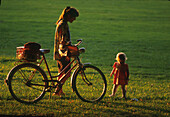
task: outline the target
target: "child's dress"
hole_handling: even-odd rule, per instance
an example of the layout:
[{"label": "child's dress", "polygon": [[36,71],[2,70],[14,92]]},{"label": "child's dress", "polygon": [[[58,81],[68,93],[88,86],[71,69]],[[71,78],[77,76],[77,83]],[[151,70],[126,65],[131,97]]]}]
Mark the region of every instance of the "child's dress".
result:
[{"label": "child's dress", "polygon": [[113,66],[114,70],[114,79],[113,84],[120,85],[127,85],[128,83],[127,75],[128,73],[127,74],[128,68],[128,64],[124,63],[125,64],[120,64],[117,62],[115,62]]}]

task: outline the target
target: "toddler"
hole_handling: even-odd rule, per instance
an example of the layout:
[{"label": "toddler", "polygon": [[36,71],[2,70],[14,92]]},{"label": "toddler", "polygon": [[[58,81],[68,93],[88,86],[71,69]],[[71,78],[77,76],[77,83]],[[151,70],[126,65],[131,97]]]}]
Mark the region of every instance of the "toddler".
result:
[{"label": "toddler", "polygon": [[112,94],[108,96],[110,97],[115,96],[115,94],[119,85],[121,85],[122,93],[122,98],[125,98],[126,101],[127,97],[126,99],[126,94],[125,85],[129,84],[128,83],[129,77],[129,71],[128,64],[125,63],[125,62],[127,59],[125,53],[121,52],[117,54],[116,58],[117,62],[115,62],[113,66],[113,70],[111,72],[110,77],[111,75],[111,78],[114,73],[114,78],[113,85],[114,83],[113,87]]}]

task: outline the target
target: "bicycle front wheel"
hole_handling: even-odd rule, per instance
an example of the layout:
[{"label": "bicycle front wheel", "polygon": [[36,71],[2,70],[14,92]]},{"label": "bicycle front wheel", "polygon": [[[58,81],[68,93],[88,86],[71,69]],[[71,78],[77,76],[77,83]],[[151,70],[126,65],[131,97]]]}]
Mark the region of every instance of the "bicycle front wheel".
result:
[{"label": "bicycle front wheel", "polygon": [[15,99],[20,102],[29,104],[34,103],[38,101],[43,97],[45,93],[45,89],[48,87],[48,83],[43,81],[43,80],[47,80],[47,77],[45,73],[40,67],[35,65],[36,64],[27,63],[23,63],[25,64],[21,64],[15,67],[9,72],[8,77],[8,84],[9,90],[14,99]]},{"label": "bicycle front wheel", "polygon": [[93,102],[101,100],[104,96],[106,92],[107,87],[107,83],[104,75],[101,70],[94,66],[90,65],[86,65],[82,68],[78,68],[77,70],[73,76],[73,89],[76,93],[79,98],[83,101],[88,102]]}]

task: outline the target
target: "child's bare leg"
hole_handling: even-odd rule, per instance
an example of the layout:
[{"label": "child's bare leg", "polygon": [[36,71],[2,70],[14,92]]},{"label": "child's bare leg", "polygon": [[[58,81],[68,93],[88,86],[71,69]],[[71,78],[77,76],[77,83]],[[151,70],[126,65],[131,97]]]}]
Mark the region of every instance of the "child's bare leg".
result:
[{"label": "child's bare leg", "polygon": [[122,97],[126,99],[127,99],[126,96],[126,94],[125,85],[121,85],[122,91]]},{"label": "child's bare leg", "polygon": [[113,86],[112,93],[112,94],[108,96],[110,97],[115,96],[118,86],[119,85],[114,84]]}]

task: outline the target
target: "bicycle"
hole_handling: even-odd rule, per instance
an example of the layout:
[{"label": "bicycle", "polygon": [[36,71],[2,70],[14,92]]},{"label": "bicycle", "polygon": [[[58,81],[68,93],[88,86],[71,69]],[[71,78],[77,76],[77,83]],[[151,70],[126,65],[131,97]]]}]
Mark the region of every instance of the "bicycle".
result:
[{"label": "bicycle", "polygon": [[[38,63],[27,62],[23,61],[18,61],[23,63],[17,65],[10,70],[5,81],[13,98],[19,102],[29,104],[35,103],[41,100],[45,94],[47,92],[51,92],[53,87],[54,88],[59,88],[58,93],[63,85],[62,83],[61,83],[64,77],[75,68],[76,68],[72,74],[71,79],[72,88],[73,90],[82,101],[89,102],[93,102],[100,101],[104,96],[106,92],[107,86],[106,78],[100,69],[88,63],[81,63],[79,56],[75,56],[72,60],[58,75],[54,76],[52,76],[45,57],[45,54],[50,52],[50,50],[48,49],[40,49],[40,56],[42,57]],[[59,77],[70,65],[74,63],[75,61],[75,63],[63,77],[59,80],[53,79]],[[45,72],[40,66],[44,61],[47,70],[48,72],[49,78],[48,78],[46,73]],[[84,52],[85,52],[85,48],[81,48],[77,50],[80,54]],[[82,43],[82,40],[78,40],[78,43],[75,45],[76,47]]]}]

